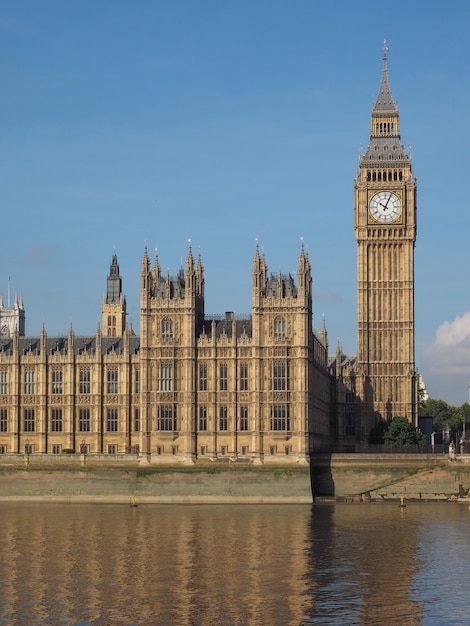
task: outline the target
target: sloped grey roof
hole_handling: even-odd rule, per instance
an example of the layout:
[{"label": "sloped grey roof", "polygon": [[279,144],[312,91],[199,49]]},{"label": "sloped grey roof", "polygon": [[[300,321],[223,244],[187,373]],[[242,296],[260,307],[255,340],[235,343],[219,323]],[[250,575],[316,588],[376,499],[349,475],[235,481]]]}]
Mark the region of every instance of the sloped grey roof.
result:
[{"label": "sloped grey roof", "polygon": [[[200,334],[204,334],[212,339],[213,321],[215,322],[215,337],[219,338],[225,334],[230,339],[232,339],[233,332],[233,320],[226,317],[225,319],[212,319],[206,318]],[[238,339],[245,333],[248,337],[252,337],[252,321],[250,317],[235,320],[235,328],[236,338]]]},{"label": "sloped grey roof", "polygon": [[374,104],[373,109],[373,113],[398,113],[398,106],[395,104],[391,90],[388,77],[387,60],[386,52],[387,48],[384,51],[382,76],[377,99]]},{"label": "sloped grey roof", "polygon": [[[85,353],[96,354],[96,335],[90,337],[74,336],[74,354],[79,355]],[[124,342],[123,337],[102,337],[101,355],[105,355],[114,352],[121,355],[124,351]],[[60,353],[65,355],[68,351],[68,337],[64,336],[46,338],[46,350],[48,355]],[[19,337],[19,354],[24,355],[31,353],[36,355],[40,354],[40,337]],[[13,344],[13,339],[9,337],[7,338],[0,338],[0,350],[8,355],[12,354]],[[130,353],[135,354],[139,352],[140,346],[140,338],[136,336],[130,336]]]},{"label": "sloped grey roof", "polygon": [[404,148],[398,136],[386,137],[373,137],[367,148],[365,155],[361,157],[361,162],[372,165],[380,164],[384,166],[384,162],[389,165],[403,165],[403,161],[409,161],[409,156],[405,153]]},{"label": "sloped grey roof", "polygon": [[[266,296],[280,297],[297,296],[297,289],[293,278],[290,274],[286,275],[280,275],[271,274],[268,281],[266,291]],[[281,293],[278,291],[281,290]]]}]

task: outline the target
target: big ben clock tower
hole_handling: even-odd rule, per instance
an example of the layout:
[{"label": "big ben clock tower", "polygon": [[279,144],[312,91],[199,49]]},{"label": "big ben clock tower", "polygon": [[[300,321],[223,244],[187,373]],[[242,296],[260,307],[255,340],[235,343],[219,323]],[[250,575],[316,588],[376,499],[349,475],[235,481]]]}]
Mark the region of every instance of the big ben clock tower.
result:
[{"label": "big ben clock tower", "polygon": [[401,143],[398,108],[393,99],[388,79],[386,42],[384,42],[382,78],[377,99],[372,108],[370,135],[370,141],[365,154],[361,155],[358,171],[354,183],[355,209],[355,231],[357,244],[358,319],[357,393],[361,404],[360,437],[367,437],[370,429],[379,418],[389,420],[396,416],[407,417],[413,424],[417,423],[417,389],[414,347],[414,248],[416,236],[416,181],[409,156]]}]

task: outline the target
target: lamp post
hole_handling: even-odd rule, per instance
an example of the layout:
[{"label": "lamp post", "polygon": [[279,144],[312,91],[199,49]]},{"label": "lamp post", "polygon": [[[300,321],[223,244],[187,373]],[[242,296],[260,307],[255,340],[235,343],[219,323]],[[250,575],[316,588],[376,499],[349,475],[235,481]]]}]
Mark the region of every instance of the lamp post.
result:
[{"label": "lamp post", "polygon": [[85,440],[83,439],[81,444],[81,448],[82,460],[83,465],[87,464],[86,463],[86,456],[87,450]]},{"label": "lamp post", "polygon": [[25,450],[27,462],[27,465],[29,465],[30,448],[29,445],[29,439],[27,439],[25,443]]}]

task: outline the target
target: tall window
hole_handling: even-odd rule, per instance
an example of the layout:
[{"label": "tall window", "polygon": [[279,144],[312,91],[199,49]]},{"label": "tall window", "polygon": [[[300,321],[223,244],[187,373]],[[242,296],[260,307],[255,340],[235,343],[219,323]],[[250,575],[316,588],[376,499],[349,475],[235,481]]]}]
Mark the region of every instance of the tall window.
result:
[{"label": "tall window", "polygon": [[170,363],[161,363],[158,368],[158,391],[176,391],[176,364]]},{"label": "tall window", "polygon": [[240,391],[244,391],[248,390],[248,365],[243,363],[240,367]]},{"label": "tall window", "polygon": [[34,409],[25,409],[24,412],[24,432],[34,432],[35,430],[35,414]]},{"label": "tall window", "polygon": [[221,364],[219,369],[220,389],[222,391],[226,391],[228,388],[228,369],[226,364]]},{"label": "tall window", "polygon": [[247,431],[248,429],[248,407],[246,406],[241,406],[240,409],[240,431]]},{"label": "tall window", "polygon": [[35,394],[35,371],[33,370],[25,370],[24,375],[24,390],[25,394]]},{"label": "tall window", "polygon": [[116,336],[116,316],[112,315],[108,315],[108,336]]},{"label": "tall window", "polygon": [[280,317],[279,317],[274,320],[274,338],[277,339],[284,339],[286,336],[286,323],[284,318]]},{"label": "tall window", "polygon": [[162,339],[165,340],[172,339],[173,337],[173,322],[170,318],[165,318],[162,322]]},{"label": "tall window", "polygon": [[8,415],[7,410],[6,408],[2,408],[1,410],[0,408],[0,432],[7,432],[8,430]]},{"label": "tall window", "polygon": [[108,394],[113,393],[118,393],[118,370],[116,369],[108,369],[107,374],[107,392]]},{"label": "tall window", "polygon": [[199,409],[199,431],[207,431],[208,426],[207,413],[207,407],[205,406],[200,406]]},{"label": "tall window", "polygon": [[219,430],[222,431],[227,431],[228,429],[228,415],[227,406],[221,406],[219,410]]},{"label": "tall window", "polygon": [[80,370],[79,375],[79,394],[90,394],[90,368],[85,368]]},{"label": "tall window", "polygon": [[0,395],[4,395],[8,394],[8,371],[4,370],[0,370]]},{"label": "tall window", "polygon": [[139,432],[140,430],[140,410],[139,408],[135,408],[134,413],[134,430],[135,432]]},{"label": "tall window", "polygon": [[63,428],[62,409],[52,409],[51,418],[51,431],[54,432],[62,432]]},{"label": "tall window", "polygon": [[207,364],[204,363],[199,366],[199,390],[202,391],[206,391],[207,389]]},{"label": "tall window", "polygon": [[110,432],[118,432],[118,409],[116,408],[108,408],[107,413],[107,431]]},{"label": "tall window", "polygon": [[63,392],[63,373],[61,369],[55,369],[53,370],[52,371],[52,394],[62,394]]},{"label": "tall window", "polygon": [[278,391],[283,391],[289,389],[289,383],[286,364],[282,362],[275,362],[271,364],[271,390]]},{"label": "tall window", "polygon": [[290,430],[290,424],[289,405],[273,405],[271,409],[270,430],[275,431],[286,431]]},{"label": "tall window", "polygon": [[138,369],[136,369],[134,373],[134,390],[136,394],[140,393],[140,370]]},{"label": "tall window", "polygon": [[160,431],[176,431],[176,406],[168,405],[160,405],[158,408],[158,420],[157,429]]},{"label": "tall window", "polygon": [[90,421],[90,409],[86,408],[81,408],[79,411],[79,431],[82,432],[90,432],[91,428]]}]

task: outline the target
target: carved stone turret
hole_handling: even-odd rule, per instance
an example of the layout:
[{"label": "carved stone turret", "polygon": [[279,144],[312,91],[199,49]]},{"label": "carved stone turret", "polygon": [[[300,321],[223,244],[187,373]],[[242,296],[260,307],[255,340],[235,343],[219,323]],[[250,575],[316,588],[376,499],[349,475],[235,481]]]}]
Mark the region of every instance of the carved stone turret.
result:
[{"label": "carved stone turret", "polygon": [[119,267],[116,253],[114,253],[110,267],[110,271],[107,280],[107,289],[106,296],[103,296],[102,307],[102,320],[103,336],[122,336],[126,325],[126,300],[122,293],[122,280],[119,271]]}]

